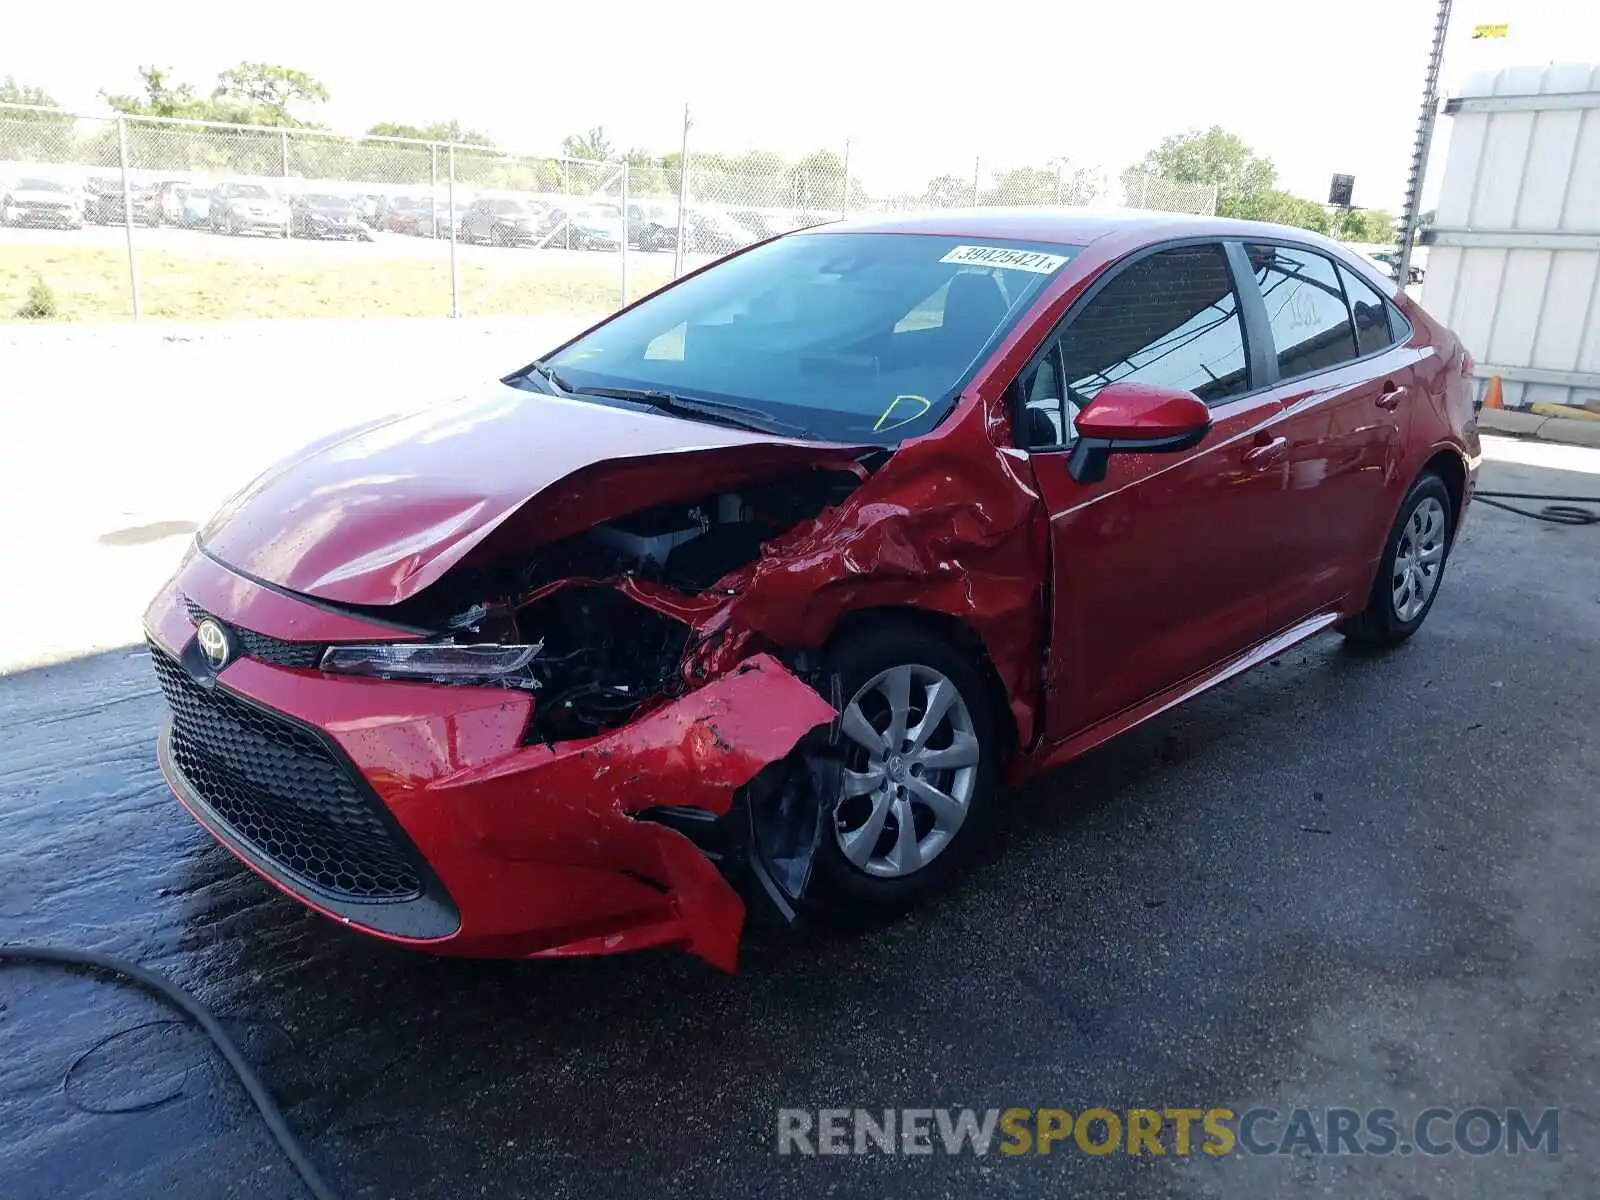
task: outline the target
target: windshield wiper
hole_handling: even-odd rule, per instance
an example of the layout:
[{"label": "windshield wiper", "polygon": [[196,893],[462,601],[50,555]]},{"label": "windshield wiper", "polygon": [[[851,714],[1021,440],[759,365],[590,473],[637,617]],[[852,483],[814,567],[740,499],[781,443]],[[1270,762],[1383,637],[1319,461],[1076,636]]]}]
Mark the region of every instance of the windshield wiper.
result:
[{"label": "windshield wiper", "polygon": [[525,378],[531,374],[539,375],[559,391],[565,393],[571,393],[575,390],[555,369],[542,361],[535,361],[512,378]]},{"label": "windshield wiper", "polygon": [[[807,428],[782,421],[763,411],[742,406],[655,389],[638,389],[622,387],[584,386],[564,389],[575,395],[584,395],[638,402],[667,413],[705,419],[738,428],[801,438],[810,436]],[[539,373],[551,379],[547,367]],[[534,364],[535,370],[543,364]]]}]

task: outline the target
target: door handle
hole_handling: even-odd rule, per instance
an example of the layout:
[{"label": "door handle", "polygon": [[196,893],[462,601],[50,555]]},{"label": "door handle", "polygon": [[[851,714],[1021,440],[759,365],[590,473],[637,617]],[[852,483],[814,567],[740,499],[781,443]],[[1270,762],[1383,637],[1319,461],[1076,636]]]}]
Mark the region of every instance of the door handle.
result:
[{"label": "door handle", "polygon": [[1375,402],[1377,406],[1388,411],[1396,409],[1401,400],[1408,390],[1406,386],[1397,384],[1392,380],[1386,380],[1380,393]]},{"label": "door handle", "polygon": [[1262,469],[1274,463],[1287,453],[1288,441],[1286,437],[1279,436],[1256,445],[1244,454],[1244,462],[1247,466],[1258,469]]}]

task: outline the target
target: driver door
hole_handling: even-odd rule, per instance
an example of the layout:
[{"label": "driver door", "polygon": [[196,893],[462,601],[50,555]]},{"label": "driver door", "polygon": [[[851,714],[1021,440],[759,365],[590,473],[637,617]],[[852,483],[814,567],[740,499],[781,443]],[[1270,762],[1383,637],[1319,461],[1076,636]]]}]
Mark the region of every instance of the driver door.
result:
[{"label": "driver door", "polygon": [[[1228,257],[1221,243],[1191,243],[1137,255],[1096,285],[1018,381],[1022,432],[1037,486],[1049,514],[1052,584],[1045,732],[1050,740],[1063,740],[1262,640],[1292,620],[1291,578],[1275,548],[1281,534],[1287,444],[1279,428],[1284,408],[1268,395],[1252,393],[1253,372]],[[1109,383],[1123,379],[1190,389],[1211,407],[1213,426],[1199,446],[1173,453],[1114,454],[1103,482],[1079,484],[1067,472],[1076,416]]]}]

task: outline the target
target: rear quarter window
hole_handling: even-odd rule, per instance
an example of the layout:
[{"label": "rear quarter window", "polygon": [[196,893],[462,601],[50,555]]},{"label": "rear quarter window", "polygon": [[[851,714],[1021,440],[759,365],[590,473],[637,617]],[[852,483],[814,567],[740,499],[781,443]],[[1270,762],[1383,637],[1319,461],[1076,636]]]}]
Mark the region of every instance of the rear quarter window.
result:
[{"label": "rear quarter window", "polygon": [[1354,324],[1358,355],[1363,356],[1380,351],[1396,343],[1409,329],[1397,309],[1357,274],[1341,264],[1338,269],[1349,303]]}]

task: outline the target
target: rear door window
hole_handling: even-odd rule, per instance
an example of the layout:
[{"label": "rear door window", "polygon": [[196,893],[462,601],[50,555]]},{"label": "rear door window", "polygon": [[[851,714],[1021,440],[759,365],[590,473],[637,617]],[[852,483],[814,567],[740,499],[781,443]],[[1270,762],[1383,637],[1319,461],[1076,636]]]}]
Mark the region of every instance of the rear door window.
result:
[{"label": "rear door window", "polygon": [[1265,307],[1275,347],[1281,380],[1288,380],[1330,368],[1357,356],[1355,335],[1342,284],[1332,261],[1320,254],[1297,247],[1249,244],[1246,248]]}]

